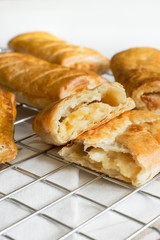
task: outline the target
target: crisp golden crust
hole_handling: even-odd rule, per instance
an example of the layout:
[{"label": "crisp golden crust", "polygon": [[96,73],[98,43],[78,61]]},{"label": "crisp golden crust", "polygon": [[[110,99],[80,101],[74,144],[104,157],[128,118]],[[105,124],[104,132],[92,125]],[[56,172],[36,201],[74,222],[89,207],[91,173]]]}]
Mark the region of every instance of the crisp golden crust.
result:
[{"label": "crisp golden crust", "polygon": [[12,50],[24,53],[28,53],[48,61],[51,63],[54,63],[73,68],[80,69],[85,69],[94,71],[98,73],[104,73],[108,71],[109,67],[109,60],[96,51],[88,48],[80,47],[72,45],[57,37],[51,34],[43,32],[30,32],[32,33],[27,33],[19,35],[15,37],[9,41],[8,45]]},{"label": "crisp golden crust", "polygon": [[87,90],[68,97],[62,100],[55,104],[54,103],[50,105],[45,108],[38,114],[34,120],[33,125],[33,130],[46,142],[52,144],[58,145],[62,145],[66,143],[75,138],[87,130],[95,128],[102,124],[119,115],[123,112],[135,107],[134,101],[131,99],[126,97],[125,91],[121,85],[117,83],[105,83],[91,90]]},{"label": "crisp golden crust", "polygon": [[78,164],[81,164],[80,155],[80,150],[81,152],[82,165],[107,174],[110,176],[129,182],[136,186],[143,184],[149,180],[160,171],[160,117],[148,111],[140,110],[132,110],[124,113],[105,124],[93,130],[86,132],[81,135],[69,146],[63,148],[60,152],[61,156],[70,161],[77,161]]},{"label": "crisp golden crust", "polygon": [[[160,51],[156,49],[144,47],[139,48],[132,48],[128,50],[119,53],[114,56],[111,60],[111,68],[116,80],[122,84],[126,90],[128,96],[132,97],[135,101],[137,108],[151,111],[160,116],[160,97],[156,96],[155,97],[155,93],[160,93]],[[150,95],[148,98],[148,94]]]},{"label": "crisp golden crust", "polygon": [[14,141],[14,123],[16,116],[16,107],[15,96],[11,93],[7,92],[3,92],[0,88],[0,163],[7,162],[11,161],[12,160],[16,157],[17,153],[17,148]]},{"label": "crisp golden crust", "polygon": [[93,72],[81,70],[71,69],[55,64],[51,64],[46,61],[36,58],[30,55],[18,53],[10,52],[5,53],[0,53],[0,86],[5,90],[15,93],[19,101],[41,108],[42,108],[53,102],[57,101],[76,92],[92,88],[100,84],[108,81],[104,78],[100,76]]}]

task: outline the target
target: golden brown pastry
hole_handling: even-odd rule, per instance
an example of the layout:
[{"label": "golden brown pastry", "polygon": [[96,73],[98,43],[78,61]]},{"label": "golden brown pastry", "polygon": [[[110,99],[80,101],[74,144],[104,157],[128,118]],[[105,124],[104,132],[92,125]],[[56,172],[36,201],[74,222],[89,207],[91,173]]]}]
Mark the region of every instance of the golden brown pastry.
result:
[{"label": "golden brown pastry", "polygon": [[135,101],[137,108],[151,111],[160,116],[160,51],[152,48],[142,47],[140,48],[132,48],[128,50],[119,53],[114,56],[111,61],[111,68],[116,80],[122,84],[126,90],[128,96],[132,97]]},{"label": "golden brown pastry", "polygon": [[91,130],[81,135],[69,145],[65,147],[63,147],[59,153],[65,160],[76,163],[89,168],[106,174],[112,177],[131,183],[136,186],[141,185],[148,181],[160,172],[160,118],[151,112],[142,110],[132,110],[134,111],[129,111],[113,119],[107,123],[94,130]]},{"label": "golden brown pastry", "polygon": [[15,98],[14,94],[7,92],[3,92],[0,88],[0,163],[7,162],[11,161],[12,160],[16,157],[17,153],[17,148],[14,141],[14,123],[16,116],[16,105]]},{"label": "golden brown pastry", "polygon": [[96,51],[88,48],[80,47],[72,45],[57,37],[51,34],[43,32],[30,32],[32,33],[27,33],[19,35],[15,37],[9,41],[8,45],[12,50],[24,53],[28,53],[35,56],[46,60],[50,62],[50,63],[54,63],[73,68],[80,69],[85,69],[94,71],[98,73],[104,73],[108,71],[109,67],[109,60]]},{"label": "golden brown pastry", "polygon": [[130,98],[126,98],[126,94],[124,88],[118,83],[105,83],[91,90],[87,90],[68,97],[62,100],[55,104],[52,104],[45,108],[38,114],[34,120],[33,125],[33,129],[45,142],[56,145],[62,145],[75,138],[87,130],[92,129],[102,124],[119,115],[123,112],[135,107],[134,101]]},{"label": "golden brown pastry", "polygon": [[104,78],[96,74],[97,73],[82,70],[70,69],[69,68],[54,64],[51,64],[46,61],[40,59],[30,55],[19,53],[9,52],[4,53],[0,53],[0,87],[8,91],[15,93],[19,101],[41,108],[45,107],[52,102],[56,101],[72,94],[83,90],[92,88],[100,84],[108,81]]}]

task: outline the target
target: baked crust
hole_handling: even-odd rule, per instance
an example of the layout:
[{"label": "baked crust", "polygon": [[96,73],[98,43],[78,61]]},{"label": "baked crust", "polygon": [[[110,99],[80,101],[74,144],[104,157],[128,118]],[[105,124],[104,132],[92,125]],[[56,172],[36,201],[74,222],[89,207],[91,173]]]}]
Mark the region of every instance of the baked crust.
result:
[{"label": "baked crust", "polygon": [[124,113],[105,124],[93,130],[86,132],[81,135],[71,144],[61,149],[59,153],[65,160],[74,162],[97,171],[102,172],[112,177],[131,183],[136,186],[141,185],[148,181],[160,172],[160,118],[151,112],[142,110],[132,110]]},{"label": "baked crust", "polygon": [[156,49],[144,47],[139,48],[132,48],[117,54],[111,59],[111,68],[116,80],[122,84],[126,90],[128,96],[132,97],[135,101],[137,108],[151,111],[160,116],[160,51]]},{"label": "baked crust", "polygon": [[96,51],[88,48],[80,47],[72,45],[57,37],[51,34],[44,32],[30,32],[32,33],[27,33],[19,35],[15,37],[9,41],[8,45],[12,50],[24,53],[28,53],[48,61],[51,63],[54,63],[73,68],[80,69],[85,69],[94,71],[101,74],[107,72],[109,68],[109,60]]},{"label": "baked crust", "polygon": [[30,55],[19,53],[9,52],[4,53],[0,53],[0,86],[5,90],[10,91],[16,94],[18,100],[21,102],[41,108],[42,108],[53,102],[57,101],[76,92],[81,91],[85,89],[90,89],[100,84],[108,81],[104,78],[100,76],[93,72],[81,70],[72,69],[55,64],[51,64],[46,61],[40,59]]},{"label": "baked crust", "polygon": [[17,154],[17,148],[14,141],[14,123],[16,116],[16,108],[15,95],[9,92],[5,92],[0,89],[0,163],[7,162],[9,162],[15,158]]},{"label": "baked crust", "polygon": [[76,138],[81,134],[87,130],[95,128],[102,124],[119,115],[123,112],[131,109],[135,107],[134,101],[130,98],[126,98],[126,94],[124,88],[118,83],[105,83],[93,89],[84,91],[68,97],[62,100],[55,104],[54,103],[48,106],[41,111],[36,117],[33,122],[33,129],[45,142],[56,145],[62,145]]}]

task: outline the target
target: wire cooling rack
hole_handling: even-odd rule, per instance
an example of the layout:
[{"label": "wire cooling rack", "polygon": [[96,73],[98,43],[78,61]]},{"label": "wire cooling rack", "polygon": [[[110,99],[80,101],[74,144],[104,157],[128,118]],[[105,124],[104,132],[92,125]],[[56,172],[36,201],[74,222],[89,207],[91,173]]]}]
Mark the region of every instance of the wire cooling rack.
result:
[{"label": "wire cooling rack", "polygon": [[158,239],[160,236],[160,174],[158,175],[148,183],[138,188],[132,186],[85,168],[72,163],[67,162],[60,158],[57,153],[59,149],[50,145],[44,144],[36,134],[32,131],[32,121],[39,110],[25,104],[17,103],[17,119],[15,123],[15,138],[18,149],[18,156],[13,162],[0,164],[0,239],[20,240],[31,239],[37,240],[42,239],[48,240],[49,239],[79,239],[107,239],[111,240],[132,239]]}]

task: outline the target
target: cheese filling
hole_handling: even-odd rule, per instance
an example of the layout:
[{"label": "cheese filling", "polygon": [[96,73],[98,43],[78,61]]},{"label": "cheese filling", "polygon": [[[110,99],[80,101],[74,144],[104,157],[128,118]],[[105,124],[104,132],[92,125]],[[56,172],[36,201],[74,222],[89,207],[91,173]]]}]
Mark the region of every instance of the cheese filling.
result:
[{"label": "cheese filling", "polygon": [[68,148],[67,156],[67,160],[75,162],[81,165],[97,171],[102,172],[112,177],[130,182],[134,182],[137,178],[138,175],[142,170],[135,162],[131,155],[131,154],[125,152],[104,151],[103,149],[99,148],[90,147],[87,152],[85,150],[84,152],[84,147],[82,144],[78,143],[79,144],[74,144]]},{"label": "cheese filling", "polygon": [[[59,126],[59,134],[64,138],[65,138],[72,135],[78,128],[78,131],[82,131],[83,129],[87,129],[89,125],[100,121],[106,117],[106,112],[108,112],[108,116],[109,115],[111,107],[107,104],[100,102],[95,102],[88,105],[84,105],[78,109],[69,114],[69,115],[62,120],[60,125]],[[94,111],[94,115],[93,113]]]},{"label": "cheese filling", "polygon": [[116,111],[120,111],[126,103],[126,95],[124,89],[112,86],[106,86],[100,85],[99,88],[95,90],[94,94],[88,95],[87,98],[84,94],[84,97],[80,100],[78,105],[70,106],[64,111],[64,113],[59,120],[58,133],[60,137],[67,141],[72,138],[76,138],[78,133],[78,135],[91,128],[96,124],[103,121],[106,117],[109,120],[114,111],[114,116]]},{"label": "cheese filling", "polygon": [[140,169],[135,163],[135,162],[132,157],[129,153],[118,152],[110,151],[106,152],[102,149],[98,148],[94,148],[88,152],[89,159],[96,162],[101,162],[102,164],[102,168],[103,168],[107,170],[112,169],[110,170],[115,170],[120,173],[120,174],[126,178],[130,179],[134,179]]}]

